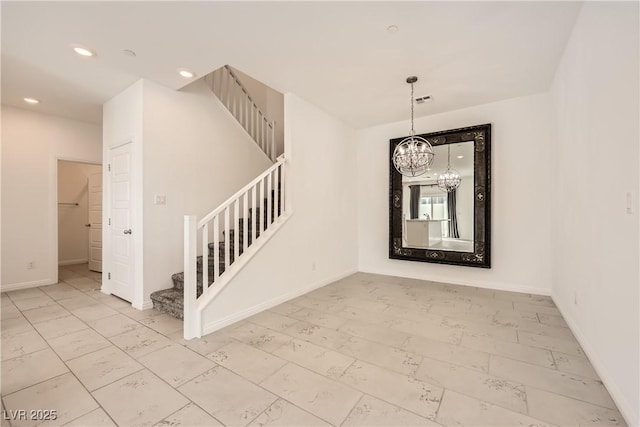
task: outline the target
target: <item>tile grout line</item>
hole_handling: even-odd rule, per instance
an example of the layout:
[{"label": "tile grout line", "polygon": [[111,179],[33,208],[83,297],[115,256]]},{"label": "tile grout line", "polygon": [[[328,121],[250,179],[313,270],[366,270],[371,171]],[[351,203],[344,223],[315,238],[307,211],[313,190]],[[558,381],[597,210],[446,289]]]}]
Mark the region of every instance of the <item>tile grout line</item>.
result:
[{"label": "tile grout line", "polygon": [[[31,322],[27,318],[27,320],[36,331],[47,344],[47,345],[58,357],[63,364],[64,364],[68,371],[76,380],[81,386],[89,395],[98,406],[109,418],[115,425],[118,425],[112,417],[101,404],[93,395],[87,388],[83,382],[79,379],[75,373],[61,357],[58,354],[51,346],[48,340],[43,336],[40,333]],[[87,328],[93,330],[86,322],[76,316],[72,314],[70,315],[74,317],[87,326]],[[95,410],[96,409],[92,409],[92,410],[68,422],[71,422],[84,416]],[[72,285],[67,283],[68,285],[73,287],[81,292],[86,296],[89,297],[85,291],[82,291],[76,288]],[[56,302],[56,303],[62,307],[67,311],[66,307],[63,306]]]},{"label": "tile grout line", "polygon": [[[498,354],[490,353],[486,353],[489,355],[489,359],[488,366],[489,372],[484,373],[492,376],[491,369],[491,365],[490,367],[491,360],[490,360],[492,356],[501,357],[508,359],[514,360],[522,363],[526,363],[537,367],[541,367],[546,369],[560,371],[557,368],[557,363],[554,356],[553,351],[547,348],[532,346],[527,346],[534,348],[547,351],[552,354],[552,358],[553,362],[556,366],[556,369],[547,368],[546,366],[542,366],[537,364],[528,362],[529,361],[524,361],[505,356],[502,356]],[[378,344],[383,345],[392,349],[398,349],[402,351],[407,352],[406,350],[402,348],[403,344],[412,336],[419,336],[414,334],[408,334],[409,336],[403,342],[400,346],[400,349],[396,346],[390,345],[388,344],[370,340],[369,338],[365,337],[354,336],[362,339],[366,341],[374,342]],[[157,333],[167,338],[173,344],[178,344],[188,348],[188,349],[197,354],[210,360],[208,357],[203,355],[192,349],[186,345],[173,339],[161,332],[153,330]],[[310,369],[302,366],[302,368],[318,375],[326,379],[331,380],[339,384],[348,388],[352,389],[351,387],[343,383],[336,379],[331,378]],[[339,352],[337,354],[344,354],[339,351],[344,346],[344,342],[338,349],[332,348],[328,348],[323,345],[319,345],[315,342],[310,342],[312,345],[317,346],[324,349],[325,351],[323,354],[329,351]],[[463,346],[462,345],[462,341],[465,336],[468,332],[464,329],[460,338],[460,342],[456,344],[452,344],[449,342],[441,341],[446,344],[457,345],[463,348],[468,348]],[[519,328],[515,328],[516,330],[516,338],[518,342],[514,343],[510,341],[504,341],[514,344],[525,346],[525,344],[521,344],[519,338],[519,332],[520,332]],[[436,417],[441,406],[442,402],[446,389],[442,387],[443,391],[441,396],[441,400],[436,411]],[[530,386],[523,384],[525,388],[525,402],[527,410],[527,414],[529,411],[528,404],[528,400],[526,395],[526,391]],[[360,359],[355,358],[353,362],[343,371],[340,377],[342,377],[349,368]],[[316,308],[311,308],[303,306],[297,306],[301,307],[293,313],[306,309],[320,311]],[[226,367],[222,366],[223,368],[227,369],[247,381],[251,382],[246,378],[242,375],[233,371]],[[275,332],[279,333],[291,338],[295,338],[300,339],[299,337],[294,337],[280,331],[273,330]],[[338,314],[342,311],[335,312],[337,313],[332,312],[327,313],[338,318],[342,317]],[[121,314],[137,323],[141,323],[141,322],[129,317],[125,314],[117,310],[120,314]],[[285,362],[285,367],[287,363],[291,363],[297,366],[297,363],[289,361],[286,359],[279,358]],[[536,318],[540,324],[540,313],[535,312]],[[461,366],[465,369],[473,370],[473,368],[456,364],[453,364],[457,366]],[[352,307],[355,309],[366,312],[369,310],[357,307]],[[464,320],[466,321],[470,318],[464,317],[466,316],[461,315],[459,320]],[[392,317],[398,318],[404,320],[411,321],[403,317],[396,316],[390,315]],[[374,303],[384,304],[381,300],[373,300]],[[511,301],[512,308],[515,312],[515,301]],[[279,357],[273,354],[272,351],[267,352],[261,349],[260,350],[272,355],[275,357]],[[116,348],[120,348],[113,344],[109,338],[103,337],[105,338]],[[516,413],[520,413],[520,412],[512,410],[513,409],[503,408],[504,409]],[[280,399],[293,405],[293,404],[286,399],[280,397]],[[379,399],[393,406],[398,407],[390,402],[387,402],[383,399]],[[297,319],[291,317],[291,313],[285,316],[295,320],[301,320]],[[330,302],[321,299],[318,301],[329,304]],[[466,312],[461,310],[459,313],[456,310],[455,315],[464,313]],[[242,342],[242,341],[234,337],[230,337],[235,341]],[[582,401],[573,397],[568,396],[566,397],[578,401]],[[270,330],[272,330],[270,327],[262,326],[264,325],[258,325],[264,328]],[[374,292],[377,290],[383,288],[376,288],[372,290],[371,289],[370,293]],[[307,320],[302,320],[312,324],[319,324],[312,321],[310,322]],[[589,402],[584,402],[589,405],[600,406]],[[96,301],[106,306],[108,305],[99,300]],[[476,400],[481,401],[483,400],[474,397],[468,396]],[[429,305],[429,311],[433,307],[433,303]],[[163,349],[157,349],[148,354],[150,354]],[[128,355],[133,360],[139,363],[138,360]],[[367,322],[363,322],[372,325],[376,325],[375,323]],[[347,335],[352,335],[342,331],[338,331]],[[386,304],[387,310],[392,305]],[[465,298],[472,298],[468,295],[464,295]],[[193,378],[184,383],[183,385],[193,380]],[[193,405],[199,406],[193,402],[187,398],[187,400],[195,404]],[[489,403],[498,407],[502,407],[493,403]],[[85,324],[88,324],[81,319],[79,320]],[[356,407],[354,406],[349,413],[350,414],[353,410]],[[545,335],[537,334],[543,337],[547,337]],[[48,341],[44,340],[47,344],[50,348]],[[334,328],[327,328],[333,330],[337,330],[337,328],[333,329]],[[496,294],[494,291],[493,297],[495,298]],[[424,337],[428,339],[432,339],[434,338],[428,337]],[[389,371],[395,374],[398,374],[394,371]],[[356,389],[357,392],[364,393],[359,390]],[[387,370],[384,366],[380,368]],[[54,300],[59,306],[63,306],[58,303]],[[340,423],[343,424],[346,418]],[[347,321],[353,320],[351,317]],[[362,395],[358,401],[358,402],[362,399]],[[468,311],[471,307],[465,309]],[[553,390],[549,393],[555,393]],[[522,304],[527,302],[521,301]],[[345,308],[350,306],[344,305]],[[337,301],[333,301],[334,305]],[[431,358],[426,356],[421,356],[423,357]],[[158,376],[151,372],[154,376]],[[267,392],[272,393],[268,389]],[[366,391],[363,395],[367,395]],[[460,394],[466,395],[464,392]],[[150,369],[143,365],[148,370]],[[319,326],[326,327],[326,326],[319,325]],[[92,330],[94,329],[90,326],[89,326]],[[310,341],[305,340],[306,343]],[[174,386],[168,385],[172,388]],[[563,395],[558,393],[561,397]],[[405,411],[407,409],[401,408]],[[207,410],[203,412],[208,413]],[[366,301],[370,301],[368,298]],[[114,306],[109,308],[115,308]],[[408,310],[410,308],[404,308]],[[377,364],[371,364],[375,366]],[[126,331],[121,333],[126,333]],[[100,351],[99,349],[95,351]],[[66,362],[62,361],[64,362],[66,366]],[[74,371],[69,371],[72,373]],[[576,375],[579,377],[581,375]],[[511,379],[507,381],[512,381]],[[270,407],[274,404],[272,403]],[[265,412],[264,410],[261,414]],[[347,419],[348,417],[350,415],[347,415]],[[609,409],[604,407],[602,408]],[[351,296],[348,298],[352,298]],[[10,297],[10,301],[12,301]],[[287,344],[285,343],[283,346]],[[337,302],[340,303],[340,301]],[[22,316],[22,310],[21,313]],[[70,314],[73,315],[73,313]],[[119,350],[122,351],[122,349]],[[85,291],[80,291],[83,292]],[[353,297],[356,298],[358,297]],[[292,304],[295,305],[297,304]],[[65,308],[67,307],[62,307]],[[150,326],[145,326],[148,327]],[[152,329],[154,328],[149,328]],[[121,334],[116,334],[119,335]],[[440,340],[435,340],[438,341]],[[162,347],[165,348],[167,347]],[[434,359],[437,360],[439,359]],[[138,372],[140,371],[135,371]],[[569,374],[571,373],[566,373]],[[178,388],[173,388],[176,389]],[[357,402],[356,405],[357,407]]]}]

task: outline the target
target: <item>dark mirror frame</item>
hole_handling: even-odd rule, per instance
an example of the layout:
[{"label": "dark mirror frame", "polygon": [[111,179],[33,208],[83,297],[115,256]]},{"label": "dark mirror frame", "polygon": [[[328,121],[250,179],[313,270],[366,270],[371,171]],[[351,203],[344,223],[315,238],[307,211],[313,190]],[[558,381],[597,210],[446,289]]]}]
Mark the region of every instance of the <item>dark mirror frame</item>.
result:
[{"label": "dark mirror frame", "polygon": [[474,252],[464,252],[410,248],[402,246],[402,200],[403,195],[402,176],[394,167],[392,157],[395,148],[405,137],[390,139],[389,169],[389,258],[394,259],[486,268],[490,268],[491,216],[491,182],[490,178],[491,164],[491,123],[468,127],[418,135],[426,139],[434,146],[474,141]]}]

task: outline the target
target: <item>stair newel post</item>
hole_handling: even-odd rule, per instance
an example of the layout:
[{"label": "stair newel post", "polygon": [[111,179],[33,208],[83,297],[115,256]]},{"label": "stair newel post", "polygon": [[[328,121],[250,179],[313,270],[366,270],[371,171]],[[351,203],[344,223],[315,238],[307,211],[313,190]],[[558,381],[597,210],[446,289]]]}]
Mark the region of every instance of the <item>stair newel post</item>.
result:
[{"label": "stair newel post", "polygon": [[190,215],[184,216],[184,326],[183,333],[185,339],[199,338],[202,334],[201,321],[201,314],[197,309],[196,303],[197,281],[197,223],[196,216]]}]

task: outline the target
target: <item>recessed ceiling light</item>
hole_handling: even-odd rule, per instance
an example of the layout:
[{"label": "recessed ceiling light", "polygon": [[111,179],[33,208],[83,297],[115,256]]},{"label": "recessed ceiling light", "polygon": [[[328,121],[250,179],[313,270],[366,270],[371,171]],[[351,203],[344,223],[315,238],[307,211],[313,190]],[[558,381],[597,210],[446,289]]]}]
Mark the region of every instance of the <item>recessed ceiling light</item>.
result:
[{"label": "recessed ceiling light", "polygon": [[191,71],[183,68],[184,69],[178,69],[178,73],[179,73],[181,77],[188,79],[192,78],[196,75]]},{"label": "recessed ceiling light", "polygon": [[458,159],[461,159],[465,157],[462,155],[457,156]]},{"label": "recessed ceiling light", "polygon": [[40,101],[34,98],[26,97],[22,99],[26,102],[26,103],[34,105],[39,103]]},{"label": "recessed ceiling light", "polygon": [[135,57],[137,56],[136,52],[130,49],[127,49],[123,50],[123,52],[126,56]]},{"label": "recessed ceiling light", "polygon": [[397,25],[391,25],[387,27],[386,31],[390,34],[396,33],[398,30],[399,29]]},{"label": "recessed ceiling light", "polygon": [[73,47],[74,52],[79,55],[85,57],[91,57],[95,56],[95,52],[87,48],[80,46],[77,46]]}]

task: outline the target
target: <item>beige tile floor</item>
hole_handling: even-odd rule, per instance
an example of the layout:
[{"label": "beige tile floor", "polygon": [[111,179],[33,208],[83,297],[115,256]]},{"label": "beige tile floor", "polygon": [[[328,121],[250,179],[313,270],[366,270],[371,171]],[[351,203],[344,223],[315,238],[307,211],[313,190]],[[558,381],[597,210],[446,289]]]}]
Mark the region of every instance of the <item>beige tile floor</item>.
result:
[{"label": "beige tile floor", "polygon": [[[620,413],[558,311],[549,297],[488,290],[359,273],[283,304],[198,340],[183,341],[181,321],[152,310],[136,311],[125,301],[100,293],[100,276],[79,265],[60,269],[60,284],[2,294],[2,403],[7,415],[18,410],[57,410],[57,420],[42,424],[86,426],[186,425],[191,426],[429,426],[433,425],[506,426],[568,426],[625,425]],[[38,424],[27,420],[3,421],[2,425],[22,426]]]}]

